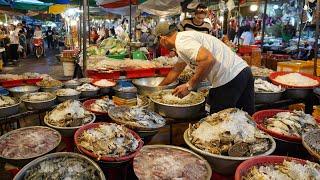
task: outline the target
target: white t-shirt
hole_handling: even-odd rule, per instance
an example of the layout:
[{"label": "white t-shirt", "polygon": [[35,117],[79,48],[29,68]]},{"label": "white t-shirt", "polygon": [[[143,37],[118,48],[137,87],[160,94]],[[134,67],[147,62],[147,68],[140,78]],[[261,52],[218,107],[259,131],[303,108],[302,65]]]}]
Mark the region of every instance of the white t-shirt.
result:
[{"label": "white t-shirt", "polygon": [[19,33],[20,29],[16,28],[15,30],[9,32],[10,45],[11,44],[19,44]]},{"label": "white t-shirt", "polygon": [[253,45],[255,42],[254,34],[252,32],[248,31],[247,32],[243,32],[240,38],[243,40],[242,45]]},{"label": "white t-shirt", "polygon": [[196,60],[200,47],[204,47],[211,52],[216,61],[212,69],[207,78],[211,82],[213,87],[218,87],[222,86],[226,84],[236,77],[244,68],[248,67],[247,63],[243,60],[234,52],[227,46],[221,41],[213,36],[203,33],[195,31],[185,31],[183,32],[179,32],[177,35],[175,43],[176,43],[176,51],[179,58],[187,63],[191,68],[191,69],[195,70],[197,65]]},{"label": "white t-shirt", "polygon": [[39,39],[43,38],[42,37],[42,31],[41,30],[39,31],[34,31],[34,38]]}]

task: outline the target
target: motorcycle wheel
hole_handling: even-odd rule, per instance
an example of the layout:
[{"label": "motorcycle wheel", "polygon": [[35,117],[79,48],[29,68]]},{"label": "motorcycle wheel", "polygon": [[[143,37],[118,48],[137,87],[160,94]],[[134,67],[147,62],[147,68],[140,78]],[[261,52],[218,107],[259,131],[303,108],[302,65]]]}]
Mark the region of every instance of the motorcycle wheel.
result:
[{"label": "motorcycle wheel", "polygon": [[36,57],[39,59],[43,54],[43,48],[39,46],[40,47],[36,47],[35,52]]}]

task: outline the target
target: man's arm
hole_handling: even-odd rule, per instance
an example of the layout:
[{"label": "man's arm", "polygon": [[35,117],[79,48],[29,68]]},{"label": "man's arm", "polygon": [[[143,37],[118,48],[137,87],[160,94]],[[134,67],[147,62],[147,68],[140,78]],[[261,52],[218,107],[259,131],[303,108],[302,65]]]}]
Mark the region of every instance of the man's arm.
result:
[{"label": "man's arm", "polygon": [[179,97],[183,97],[187,95],[189,92],[188,88],[189,89],[194,88],[197,84],[207,77],[211,70],[216,60],[215,59],[212,55],[206,48],[202,47],[200,47],[200,48],[197,55],[196,61],[198,66],[194,75],[186,84],[183,84],[177,87],[173,92],[173,94],[179,96]]},{"label": "man's arm", "polygon": [[159,85],[160,86],[162,86],[170,84],[175,81],[185,68],[187,64],[183,61],[178,61],[174,66],[172,70],[171,70],[167,76]]}]

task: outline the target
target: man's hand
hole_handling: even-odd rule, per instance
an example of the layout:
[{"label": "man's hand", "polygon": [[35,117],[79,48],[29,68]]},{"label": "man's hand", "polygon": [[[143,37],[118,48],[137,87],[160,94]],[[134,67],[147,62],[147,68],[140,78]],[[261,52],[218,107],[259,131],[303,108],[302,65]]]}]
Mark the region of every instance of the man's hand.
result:
[{"label": "man's hand", "polygon": [[182,98],[188,95],[190,92],[188,89],[190,87],[186,84],[183,84],[177,87],[173,90],[173,95],[178,96],[180,98]]}]

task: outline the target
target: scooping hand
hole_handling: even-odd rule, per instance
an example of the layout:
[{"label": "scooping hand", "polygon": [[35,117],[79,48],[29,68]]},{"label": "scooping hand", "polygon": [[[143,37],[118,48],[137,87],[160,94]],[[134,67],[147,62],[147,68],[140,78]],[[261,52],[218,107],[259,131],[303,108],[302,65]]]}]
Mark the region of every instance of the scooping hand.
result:
[{"label": "scooping hand", "polygon": [[183,84],[177,87],[173,90],[173,95],[178,96],[180,98],[182,98],[188,95],[190,92],[188,89],[188,86],[185,84]]}]

